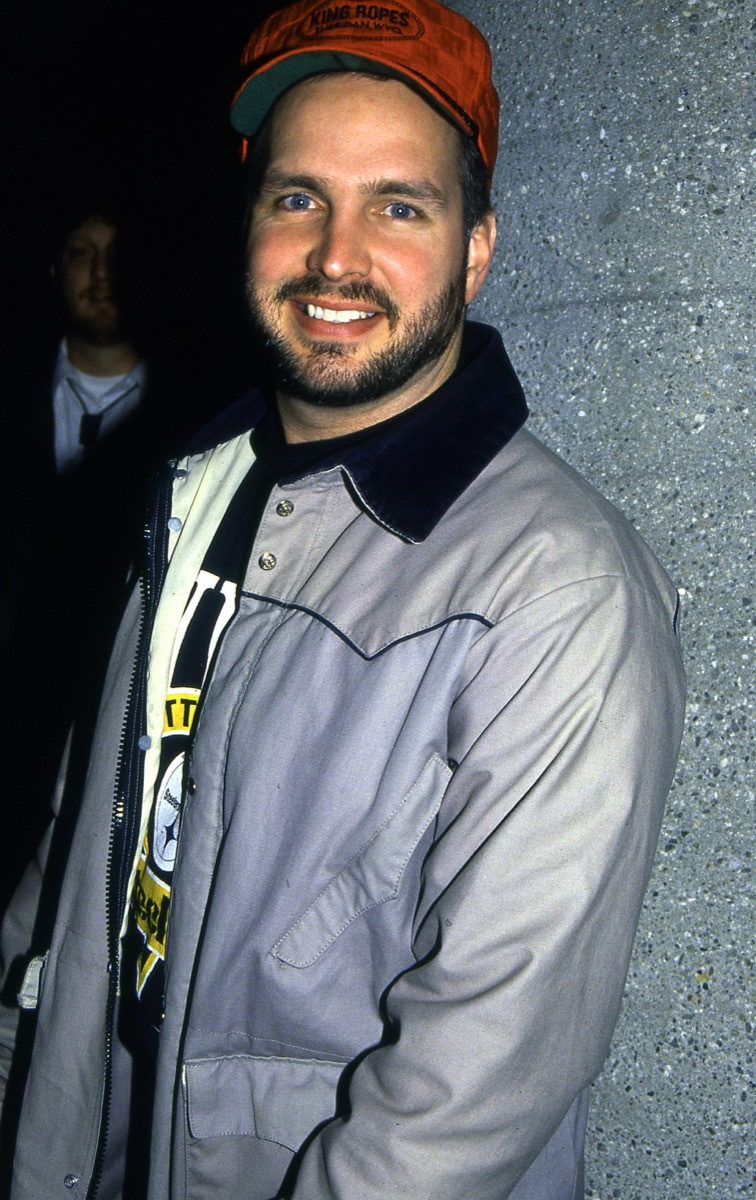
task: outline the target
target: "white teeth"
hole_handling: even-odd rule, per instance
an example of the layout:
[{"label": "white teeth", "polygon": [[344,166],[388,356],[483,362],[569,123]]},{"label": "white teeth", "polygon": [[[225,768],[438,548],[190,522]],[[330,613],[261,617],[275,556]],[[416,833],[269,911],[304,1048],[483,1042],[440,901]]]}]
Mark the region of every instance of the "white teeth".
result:
[{"label": "white teeth", "polygon": [[366,319],[375,315],[373,312],[365,312],[357,310],[333,310],[310,304],[305,304],[305,310],[308,316],[321,320],[333,323],[348,323],[353,321]]}]

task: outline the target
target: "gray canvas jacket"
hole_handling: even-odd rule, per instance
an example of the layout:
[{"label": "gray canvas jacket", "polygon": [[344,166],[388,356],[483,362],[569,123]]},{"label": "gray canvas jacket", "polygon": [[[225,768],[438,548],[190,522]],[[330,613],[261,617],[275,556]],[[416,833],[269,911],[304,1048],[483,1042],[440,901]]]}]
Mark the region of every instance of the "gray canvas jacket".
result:
[{"label": "gray canvas jacket", "polygon": [[[401,442],[274,488],[254,542],[238,610],[219,647],[195,729],[174,879],[153,1133],[150,1200],[266,1200],[283,1193],[299,1200],[569,1200],[579,1194],[584,1091],[601,1067],[617,1016],[632,942],[679,743],[684,689],[676,631],[677,592],[638,535],[590,486],[522,429],[522,398],[496,333],[483,327],[468,331],[471,360],[441,392],[434,431],[419,447],[405,426]],[[13,1200],[45,1200],[88,1193],[100,1139],[118,922],[105,897],[126,899],[129,867],[146,814],[136,813],[121,866],[117,856],[130,784],[124,785],[123,711],[145,711],[131,732],[141,791],[153,785],[174,633],[215,525],[253,457],[246,432],[179,462],[153,514],[152,539],[169,538],[165,579],[156,567],[127,612],[113,655],[82,806],[40,991],[35,1049],[23,1103],[14,1170]],[[5,964],[27,951],[39,871],[32,867],[4,924]],[[5,1004],[0,1032],[5,1076],[17,1014]],[[132,675],[140,624],[155,621],[135,681]],[[248,429],[244,408],[232,419]]]}]

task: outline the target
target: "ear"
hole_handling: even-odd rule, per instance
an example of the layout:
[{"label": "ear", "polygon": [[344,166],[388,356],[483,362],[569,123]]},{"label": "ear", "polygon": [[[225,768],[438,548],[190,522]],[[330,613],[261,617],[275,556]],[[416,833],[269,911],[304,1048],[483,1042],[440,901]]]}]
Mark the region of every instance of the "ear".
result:
[{"label": "ear", "polygon": [[496,239],[496,220],[493,213],[489,213],[473,230],[469,240],[467,256],[465,300],[466,304],[471,303],[479,292],[488,273],[492,258]]}]

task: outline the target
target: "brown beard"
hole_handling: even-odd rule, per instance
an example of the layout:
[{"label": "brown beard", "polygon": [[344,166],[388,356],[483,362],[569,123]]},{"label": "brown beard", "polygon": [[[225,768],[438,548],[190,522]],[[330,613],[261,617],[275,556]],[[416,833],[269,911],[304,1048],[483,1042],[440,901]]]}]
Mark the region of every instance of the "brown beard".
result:
[{"label": "brown beard", "polygon": [[[465,276],[462,272],[438,297],[428,303],[408,325],[398,340],[377,352],[366,362],[358,366],[350,365],[350,347],[329,341],[313,342],[302,359],[265,318],[261,301],[248,280],[248,295],[253,322],[264,338],[273,366],[277,387],[287,394],[315,405],[342,408],[377,400],[400,389],[425,367],[440,357],[449,345],[464,315],[465,303]],[[401,313],[387,294],[367,282],[355,282],[336,288],[316,275],[289,281],[281,286],[274,297],[277,305],[301,295],[375,304],[376,309],[386,314],[390,330],[397,329]]]}]

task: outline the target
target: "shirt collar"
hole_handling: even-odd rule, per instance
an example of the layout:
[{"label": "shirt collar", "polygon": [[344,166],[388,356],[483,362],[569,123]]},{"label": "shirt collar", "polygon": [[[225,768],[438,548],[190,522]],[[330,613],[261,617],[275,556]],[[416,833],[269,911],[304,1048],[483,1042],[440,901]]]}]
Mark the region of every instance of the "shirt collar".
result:
[{"label": "shirt collar", "polygon": [[[454,375],[422,402],[391,419],[343,440],[306,469],[281,478],[280,482],[341,467],[346,474],[363,506],[386,528],[409,542],[423,541],[455,501],[523,424],[528,414],[523,391],[506,354],[499,333],[488,325],[466,322],[460,363]],[[198,440],[192,450],[205,449],[255,426],[260,419],[266,402],[257,389],[232,405]]]},{"label": "shirt collar", "polygon": [[[74,384],[81,390],[80,381],[91,380],[98,385],[99,397],[98,407],[103,410],[109,407],[135,388],[143,389],[146,382],[146,364],[141,360],[129,371],[117,376],[110,377],[90,376],[72,365],[68,357],[67,341],[65,337],[60,342],[53,378],[53,392],[64,382],[73,380]],[[109,379],[110,383],[106,386],[105,381]]]}]

